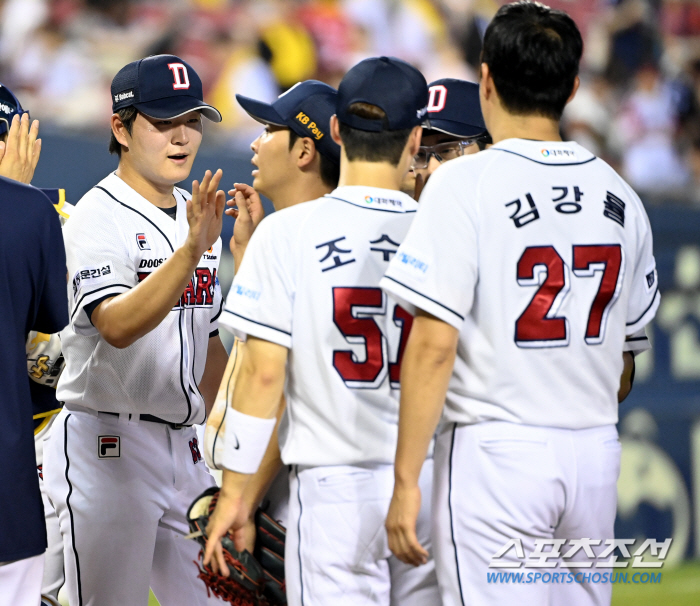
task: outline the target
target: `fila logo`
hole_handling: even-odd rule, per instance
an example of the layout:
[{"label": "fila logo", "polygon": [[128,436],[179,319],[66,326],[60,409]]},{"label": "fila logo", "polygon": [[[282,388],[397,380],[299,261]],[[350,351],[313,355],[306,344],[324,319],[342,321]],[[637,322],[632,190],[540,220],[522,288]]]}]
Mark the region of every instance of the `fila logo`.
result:
[{"label": "fila logo", "polygon": [[189,89],[190,83],[188,74],[187,69],[185,65],[181,63],[171,63],[167,66],[173,73],[174,81],[173,85],[173,89],[177,90],[182,89]]},{"label": "fila logo", "polygon": [[138,233],[137,235],[136,233],[136,238],[137,244],[141,250],[150,250],[150,246],[147,241],[144,233]]},{"label": "fila logo", "polygon": [[120,436],[98,436],[98,458],[116,458],[120,457]]},{"label": "fila logo", "polygon": [[427,110],[430,113],[439,112],[443,110],[446,104],[447,88],[443,85],[435,85],[429,88],[429,100]]}]

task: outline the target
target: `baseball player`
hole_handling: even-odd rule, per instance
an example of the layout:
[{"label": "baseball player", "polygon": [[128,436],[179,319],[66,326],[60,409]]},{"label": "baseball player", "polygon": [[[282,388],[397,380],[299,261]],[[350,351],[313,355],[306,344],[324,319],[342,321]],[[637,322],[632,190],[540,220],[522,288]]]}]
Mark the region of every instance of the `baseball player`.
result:
[{"label": "baseball player", "polygon": [[64,230],[69,278],[68,291],[71,322],[61,335],[66,365],[58,385],[57,397],[65,403],[45,444],[47,459],[43,469],[48,492],[56,509],[63,538],[67,593],[71,604],[128,605],[147,604],[149,584],[162,605],[208,603],[206,587],[191,573],[197,545],[180,537],[187,533],[185,510],[195,496],[214,483],[203,462],[193,426],[203,422],[220,383],[227,357],[216,328],[222,304],[217,272],[221,249],[220,234],[226,195],[217,189],[221,171],[192,183],[192,196],[174,184],[187,178],[202,138],[203,118],[219,123],[220,112],[202,101],[202,82],[192,67],[173,55],[159,55],[136,61],[122,68],[112,81],[112,137],[109,149],[119,156],[119,166],[81,199]]},{"label": "baseball player", "polygon": [[[367,604],[423,605],[440,603],[433,564],[417,569],[400,562],[389,553],[383,525],[391,494],[398,407],[396,388],[403,347],[412,319],[378,288],[378,281],[407,230],[418,204],[398,188],[419,146],[422,122],[427,102],[427,84],[418,70],[398,59],[383,57],[362,61],[346,73],[338,88],[336,114],[329,125],[333,139],[341,145],[340,186],[325,197],[276,212],[262,222],[253,236],[226,302],[222,322],[248,341],[227,425],[222,492],[208,529],[209,543],[205,558],[224,571],[218,539],[230,528],[242,528],[240,500],[251,474],[256,471],[272,433],[283,387],[288,406],[278,430],[283,463],[292,465],[285,565],[287,597],[290,605]],[[421,512],[421,537],[429,543],[429,505],[426,501]],[[420,477],[424,487],[431,485],[432,461],[427,459]]]},{"label": "baseball player", "polygon": [[[277,211],[330,193],[337,186],[341,148],[331,139],[329,128],[331,116],[335,113],[336,90],[319,81],[303,81],[292,87],[271,104],[238,95],[238,103],[256,120],[265,125],[265,130],[251,143],[254,185],[235,184],[235,199],[240,213],[236,220],[231,246],[236,268],[240,267],[249,239],[262,216],[262,207],[258,192],[271,200]],[[258,506],[264,498],[267,503],[266,512],[285,527],[287,523],[288,491],[288,472],[280,469],[281,462],[277,440],[273,438],[265,474],[256,474],[257,483],[253,483],[246,492],[246,501],[249,512],[249,532],[254,531],[253,517]],[[220,468],[223,451],[226,411],[241,364],[244,348],[242,342],[237,339],[213,410],[208,419],[205,435],[205,457],[210,467]],[[252,552],[254,533],[250,532],[247,546]],[[286,406],[282,398],[281,411]]]},{"label": "baseball player", "polygon": [[[31,396],[26,372],[25,343],[29,330],[55,333],[68,323],[68,312],[65,294],[65,255],[58,218],[53,212],[47,212],[50,202],[38,189],[0,176],[0,198],[3,204],[3,219],[0,223],[0,257],[2,265],[0,329],[6,349],[0,369],[3,393],[0,411],[0,441],[8,454],[11,464],[5,466],[0,483],[0,502],[3,508],[3,519],[0,533],[0,606],[36,606],[40,601],[44,556],[47,544],[40,490],[36,472],[35,454],[32,441]],[[18,118],[14,118],[13,128],[18,129]],[[6,151],[12,152],[10,143]]]},{"label": "baseball player", "polygon": [[[36,462],[40,488],[43,504],[48,546],[44,555],[44,566],[42,588],[42,604],[57,605],[58,592],[63,583],[63,551],[57,516],[47,496],[43,479],[43,442],[61,405],[56,398],[56,384],[64,365],[58,333],[48,334],[30,331],[26,343],[27,370],[30,378],[30,391],[33,409]],[[41,141],[38,137],[38,119],[30,123],[29,113],[23,109],[20,102],[10,89],[0,83],[0,175],[28,184],[31,182],[41,152]],[[65,189],[41,189],[54,206],[63,226],[73,207],[65,201]],[[54,212],[50,205],[46,205],[47,212]]]},{"label": "baseball player", "polygon": [[[428,555],[414,529],[422,492],[418,480],[423,458],[441,417],[435,448],[434,547],[443,602],[446,606],[509,604],[609,605],[612,584],[588,582],[585,576],[566,578],[566,573],[611,571],[610,557],[603,559],[604,541],[613,537],[620,452],[616,423],[624,350],[632,348],[634,335],[652,319],[660,302],[649,221],[637,195],[609,166],[577,144],[560,141],[559,120],[565,105],[575,94],[583,41],[571,17],[537,3],[521,2],[502,6],[485,32],[480,92],[483,117],[495,144],[485,152],[451,161],[436,170],[423,192],[419,212],[380,285],[417,313],[403,360],[395,488],[387,523],[391,550],[402,560],[419,566]],[[487,582],[492,558],[497,565],[524,569],[524,583]],[[561,574],[549,582],[526,582],[528,569],[544,563],[546,572]]]},{"label": "baseball player", "polygon": [[419,151],[415,156],[413,164],[402,185],[402,190],[418,200],[428,178],[442,162],[477,152],[484,147],[489,138],[481,113],[479,101],[478,84],[462,80],[447,78],[432,82],[428,87],[429,97],[428,107]]}]

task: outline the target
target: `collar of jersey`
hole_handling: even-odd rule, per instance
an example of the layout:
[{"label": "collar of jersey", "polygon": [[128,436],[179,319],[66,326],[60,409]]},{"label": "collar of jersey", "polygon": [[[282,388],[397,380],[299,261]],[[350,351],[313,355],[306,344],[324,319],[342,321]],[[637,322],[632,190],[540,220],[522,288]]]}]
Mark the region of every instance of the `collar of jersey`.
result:
[{"label": "collar of jersey", "polygon": [[418,209],[418,204],[414,199],[400,191],[374,187],[364,186],[340,186],[324,197],[338,199],[357,206],[384,211],[401,213],[410,212],[414,212]]},{"label": "collar of jersey", "polygon": [[490,149],[504,151],[524,157],[535,162],[543,164],[560,165],[580,164],[588,162],[596,158],[596,156],[575,142],[547,141],[541,141],[513,138],[500,141]]},{"label": "collar of jersey", "polygon": [[[99,185],[108,191],[122,203],[142,213],[151,220],[161,227],[164,225],[173,226],[178,223],[177,218],[175,222],[158,208],[138,193],[113,172],[100,182]],[[176,202],[178,202],[179,196],[175,195]]]}]

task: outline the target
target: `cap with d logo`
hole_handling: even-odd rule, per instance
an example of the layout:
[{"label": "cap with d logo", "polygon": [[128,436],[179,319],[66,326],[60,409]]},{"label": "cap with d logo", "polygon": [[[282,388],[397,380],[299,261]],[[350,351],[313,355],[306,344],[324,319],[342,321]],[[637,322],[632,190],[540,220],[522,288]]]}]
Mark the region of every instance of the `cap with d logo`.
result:
[{"label": "cap with d logo", "polygon": [[249,115],[259,122],[289,128],[302,138],[307,137],[313,139],[319,152],[336,163],[340,163],[340,148],[330,137],[330,119],[335,112],[337,91],[328,85],[317,80],[309,80],[298,83],[281,95],[271,104],[259,101],[237,94],[236,98],[238,102]]},{"label": "cap with d logo", "polygon": [[20,102],[10,90],[1,84],[0,85],[0,135],[9,131],[11,121],[15,114],[21,116],[25,113],[30,113],[27,111],[22,109]]},{"label": "cap with d logo", "polygon": [[457,137],[471,137],[485,134],[487,130],[481,113],[478,84],[458,79],[445,78],[433,82],[428,86],[429,94],[427,113],[423,124],[423,128],[442,132]]},{"label": "cap with d logo", "polygon": [[215,122],[221,122],[221,115],[218,110],[203,101],[202,83],[196,71],[187,63],[174,55],[156,55],[133,62],[122,68],[113,79],[111,86],[113,112],[132,105],[142,113],[152,118],[169,120],[180,116],[197,109],[206,117]]},{"label": "cap with d logo", "polygon": [[[377,132],[407,129],[420,125],[423,121],[428,100],[427,82],[421,72],[411,65],[399,59],[391,57],[365,59],[353,67],[345,74],[338,88],[337,115],[340,122],[358,130]],[[382,120],[372,120],[349,113],[349,107],[355,103],[364,103],[380,107],[387,116]]]}]

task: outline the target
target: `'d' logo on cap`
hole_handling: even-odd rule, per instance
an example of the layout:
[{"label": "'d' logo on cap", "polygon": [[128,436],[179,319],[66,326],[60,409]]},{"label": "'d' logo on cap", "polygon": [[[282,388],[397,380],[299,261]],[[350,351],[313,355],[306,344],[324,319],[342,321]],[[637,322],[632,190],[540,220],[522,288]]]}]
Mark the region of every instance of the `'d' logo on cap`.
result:
[{"label": "'d' logo on cap", "polygon": [[116,458],[120,457],[120,436],[98,436],[98,458]]},{"label": "'d' logo on cap", "polygon": [[169,63],[168,67],[173,73],[174,80],[173,89],[177,90],[190,88],[190,82],[186,66],[182,63]]},{"label": "'d' logo on cap", "polygon": [[431,113],[435,112],[439,112],[443,110],[446,104],[447,88],[443,85],[434,85],[429,88],[429,101],[427,107],[427,111]]}]

